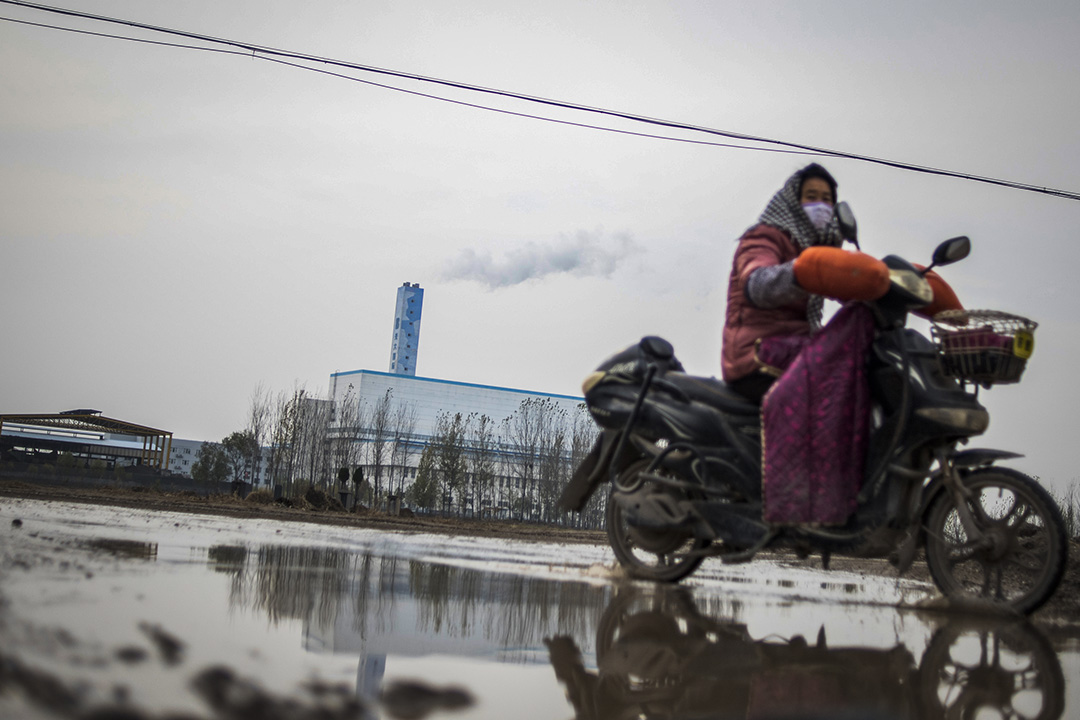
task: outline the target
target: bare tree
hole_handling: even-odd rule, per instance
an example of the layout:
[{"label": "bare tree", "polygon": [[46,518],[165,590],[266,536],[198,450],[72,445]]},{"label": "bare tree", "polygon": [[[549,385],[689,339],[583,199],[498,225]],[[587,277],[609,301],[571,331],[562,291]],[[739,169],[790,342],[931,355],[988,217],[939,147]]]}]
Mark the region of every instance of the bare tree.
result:
[{"label": "bare tree", "polygon": [[326,486],[331,480],[329,430],[332,406],[332,401],[314,397],[305,397],[300,401],[298,446],[301,454],[300,470],[309,486]]},{"label": "bare tree", "polygon": [[398,403],[392,415],[391,472],[391,482],[395,473],[397,477],[397,488],[396,493],[400,498],[404,491],[404,481],[410,469],[410,461],[417,451],[418,446],[414,437],[417,420],[417,411],[415,405],[409,402]]},{"label": "bare tree", "polygon": [[392,388],[388,388],[385,393],[375,404],[371,411],[370,418],[370,433],[369,460],[372,471],[370,475],[374,493],[373,504],[378,505],[382,489],[381,484],[383,473],[388,457],[387,443],[390,436],[392,424]]},{"label": "bare tree", "polygon": [[[576,412],[571,413],[570,442],[568,477],[573,473],[584,460],[596,441],[598,433],[597,426],[588,413],[586,406],[582,403],[578,407]],[[581,513],[574,513],[573,516],[578,524],[587,527],[601,527],[604,521],[607,493],[596,492]]]},{"label": "bare tree", "polygon": [[498,473],[497,450],[497,440],[494,421],[488,415],[472,413],[467,420],[469,454],[468,455],[474,494],[477,498],[476,507],[481,514],[491,507]]},{"label": "bare tree", "polygon": [[350,384],[343,398],[335,403],[332,409],[332,421],[329,435],[331,463],[336,472],[340,474],[342,469],[347,471],[347,479],[351,477],[354,470],[361,462],[361,450],[362,436],[366,429],[367,417],[366,406],[361,404],[353,386]]},{"label": "bare tree", "polygon": [[296,464],[297,454],[296,439],[298,422],[297,413],[299,405],[298,399],[304,392],[302,388],[296,386],[291,394],[285,391],[279,391],[273,402],[270,424],[271,454],[268,465],[268,471],[271,481],[283,488],[285,495],[289,496],[293,494],[292,481]]},{"label": "bare tree", "polygon": [[250,400],[248,421],[246,430],[254,440],[253,453],[250,461],[253,472],[252,477],[253,486],[260,485],[263,455],[263,449],[266,444],[271,425],[273,409],[271,397],[268,389],[260,382],[253,391]]},{"label": "bare tree", "polygon": [[467,478],[468,468],[465,447],[465,441],[467,433],[466,423],[459,412],[452,415],[448,412],[442,411],[437,416],[435,428],[430,444],[434,451],[434,461],[444,492],[450,495],[451,503],[456,499],[460,507],[462,503],[462,490]]},{"label": "bare tree", "polygon": [[565,419],[565,410],[555,406],[542,426],[540,441],[537,486],[538,514],[541,521],[550,522],[555,519],[555,503],[559,493],[567,478],[567,429]]},{"label": "bare tree", "polygon": [[[498,456],[497,493],[496,503],[500,510],[500,515],[504,512],[513,515],[513,501],[514,487],[516,483],[515,460],[509,455],[509,440],[503,440],[502,451]],[[506,428],[504,424],[504,433]]]},{"label": "bare tree", "polygon": [[547,483],[552,476],[551,470],[540,468],[544,458],[557,446],[561,449],[564,440],[560,438],[558,427],[566,413],[549,398],[529,397],[522,401],[514,413],[503,421],[507,445],[510,456],[510,472],[517,485],[517,514],[520,519],[530,518],[539,519],[541,511],[540,505],[541,495],[539,486],[542,470]]},{"label": "bare tree", "polygon": [[295,495],[297,481],[306,480],[308,485],[318,483],[324,486],[330,479],[330,445],[328,441],[328,432],[332,403],[328,400],[310,396],[302,386],[296,386],[291,396],[280,396],[274,412],[272,465],[274,481],[285,486],[287,495]]}]

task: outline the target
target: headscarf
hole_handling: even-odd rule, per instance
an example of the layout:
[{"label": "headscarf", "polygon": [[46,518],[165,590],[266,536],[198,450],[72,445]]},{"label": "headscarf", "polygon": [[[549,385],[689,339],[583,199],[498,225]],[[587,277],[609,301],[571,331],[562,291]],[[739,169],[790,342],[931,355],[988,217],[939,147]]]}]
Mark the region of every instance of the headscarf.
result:
[{"label": "headscarf", "polygon": [[[838,220],[834,217],[824,229],[820,232],[815,228],[802,208],[799,195],[801,187],[807,167],[792,175],[770,201],[757,222],[785,230],[801,250],[814,246],[824,245],[838,247],[844,242],[840,234]],[[811,326],[811,330],[815,332],[822,327],[824,298],[820,295],[810,294],[807,312],[807,318]]]}]

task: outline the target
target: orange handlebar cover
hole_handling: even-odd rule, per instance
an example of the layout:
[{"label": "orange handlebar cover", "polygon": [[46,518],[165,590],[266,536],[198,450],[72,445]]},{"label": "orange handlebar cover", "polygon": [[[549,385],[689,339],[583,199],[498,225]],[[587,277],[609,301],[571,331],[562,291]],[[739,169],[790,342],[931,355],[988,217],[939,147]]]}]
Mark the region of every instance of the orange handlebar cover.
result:
[{"label": "orange handlebar cover", "polygon": [[801,287],[809,292],[845,301],[854,300],[871,300],[879,298],[888,291],[890,284],[888,269],[883,262],[865,253],[830,247],[811,247],[803,251],[794,261],[794,272],[796,280]]},{"label": "orange handlebar cover", "polygon": [[[933,318],[937,313],[948,310],[962,310],[963,306],[949,284],[939,275],[935,271],[931,270],[924,276],[933,290],[933,302],[929,305],[914,312],[919,315],[928,318]],[[922,271],[924,266],[916,265]]]}]

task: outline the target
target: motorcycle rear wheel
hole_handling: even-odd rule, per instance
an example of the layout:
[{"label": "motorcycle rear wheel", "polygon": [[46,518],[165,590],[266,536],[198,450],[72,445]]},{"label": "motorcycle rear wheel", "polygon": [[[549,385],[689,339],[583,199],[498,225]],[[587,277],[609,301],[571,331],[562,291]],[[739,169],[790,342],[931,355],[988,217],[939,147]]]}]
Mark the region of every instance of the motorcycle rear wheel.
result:
[{"label": "motorcycle rear wheel", "polygon": [[[612,498],[608,498],[606,513],[606,528],[610,544],[622,568],[633,578],[663,582],[676,582],[692,574],[704,560],[703,550],[709,546],[710,540],[697,538],[686,528],[657,529],[634,527],[629,523],[623,508]],[[642,460],[626,469],[622,477],[627,479],[646,468],[648,463]]]},{"label": "motorcycle rear wheel", "polygon": [[927,514],[926,531],[926,554],[928,567],[937,586],[947,597],[973,599],[1007,607],[1023,613],[1031,613],[1045,603],[1055,591],[1063,575],[1067,558],[1068,545],[1060,510],[1046,491],[1031,478],[1011,469],[990,467],[973,471],[964,477],[963,483],[971,491],[966,503],[984,539],[975,541],[963,527],[953,494],[945,490],[934,500]]}]

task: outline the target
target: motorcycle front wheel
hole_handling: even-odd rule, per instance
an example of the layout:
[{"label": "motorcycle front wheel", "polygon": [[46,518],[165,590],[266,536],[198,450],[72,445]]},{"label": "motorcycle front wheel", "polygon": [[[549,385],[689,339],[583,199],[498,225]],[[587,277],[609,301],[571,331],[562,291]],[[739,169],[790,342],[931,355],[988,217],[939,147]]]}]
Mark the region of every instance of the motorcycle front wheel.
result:
[{"label": "motorcycle front wheel", "polygon": [[953,494],[946,489],[933,501],[926,518],[926,555],[928,567],[937,586],[947,597],[973,599],[1007,607],[1023,613],[1032,613],[1050,598],[1061,580],[1067,559],[1068,544],[1060,511],[1045,489],[1029,477],[1011,469],[990,467],[973,471],[964,476],[963,483],[970,493],[965,502],[980,537],[966,531]]},{"label": "motorcycle front wheel", "polygon": [[[633,578],[663,582],[676,582],[693,573],[704,560],[704,551],[711,541],[697,538],[686,528],[655,529],[632,526],[619,503],[609,498],[606,511],[606,528],[610,544],[622,568]],[[623,473],[621,485],[628,486],[632,477],[646,468],[649,463],[642,461],[629,466]],[[677,491],[664,489],[669,492]]]}]

